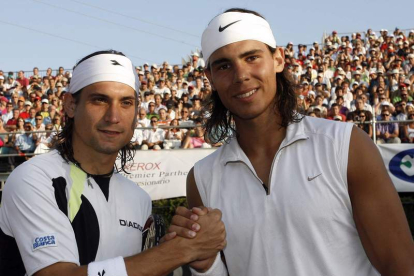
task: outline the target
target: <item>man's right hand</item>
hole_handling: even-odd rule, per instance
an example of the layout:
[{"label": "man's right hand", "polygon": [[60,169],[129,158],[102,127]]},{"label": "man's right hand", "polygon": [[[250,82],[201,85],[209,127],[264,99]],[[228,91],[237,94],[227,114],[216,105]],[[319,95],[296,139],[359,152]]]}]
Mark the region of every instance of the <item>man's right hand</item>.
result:
[{"label": "man's right hand", "polygon": [[[226,234],[224,224],[221,220],[221,211],[217,209],[214,210],[210,208],[202,207],[198,208],[196,207],[191,210],[184,207],[179,207],[176,211],[176,215],[174,216],[170,227],[168,231],[170,232],[175,232],[178,236],[186,238],[195,239],[209,238],[211,240],[216,234],[219,239],[222,238],[222,242],[217,245],[216,250],[212,250],[215,254],[210,255],[207,248],[202,249],[203,255],[199,257],[196,261],[191,262],[189,265],[193,268],[201,272],[207,271],[214,262],[218,252],[225,248],[226,243],[225,236]],[[206,239],[203,239],[211,246],[211,242]],[[208,237],[198,237],[202,235]],[[201,244],[204,241],[200,241]],[[205,245],[201,245],[202,248]]]}]

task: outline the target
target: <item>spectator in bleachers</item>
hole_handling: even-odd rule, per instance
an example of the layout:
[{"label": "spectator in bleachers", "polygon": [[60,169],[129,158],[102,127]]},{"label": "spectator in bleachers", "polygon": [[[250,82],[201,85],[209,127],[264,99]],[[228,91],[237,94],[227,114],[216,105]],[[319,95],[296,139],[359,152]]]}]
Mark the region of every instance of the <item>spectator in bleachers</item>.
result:
[{"label": "spectator in bleachers", "polygon": [[15,82],[13,75],[9,75],[7,78],[7,80],[4,84],[4,96],[5,96],[9,99],[10,99],[12,95],[15,90],[19,90],[19,84],[16,80]]},{"label": "spectator in bleachers", "polygon": [[[170,140],[178,140],[180,141],[180,145],[178,147],[182,146],[181,145],[181,143],[184,137],[185,131],[184,133],[183,129],[177,128],[168,128],[166,132],[165,139]],[[178,119],[174,119],[170,121],[170,126],[179,126],[179,122]],[[177,148],[176,144],[174,147],[170,145],[170,148]]]},{"label": "spectator in bleachers", "polygon": [[136,127],[134,131],[133,137],[131,139],[129,146],[134,149],[139,149],[141,148],[144,137],[144,134],[147,130],[140,129],[140,127],[145,127],[145,126],[137,121]]},{"label": "spectator in bleachers", "polygon": [[195,127],[193,130],[188,131],[186,136],[183,142],[183,146],[181,146],[185,149],[190,148],[207,148],[211,147],[206,141],[204,136],[205,132],[205,129],[202,124],[202,120],[198,118],[194,121]]},{"label": "spectator in bleachers", "polygon": [[154,111],[157,115],[158,114],[160,109],[165,109],[166,111],[166,105],[165,107],[162,103],[162,95],[160,94],[155,94],[154,97],[155,104]]},{"label": "spectator in bleachers", "polygon": [[42,108],[41,98],[38,96],[36,96],[34,100],[32,108],[33,107],[36,111],[36,112],[40,112]]},{"label": "spectator in bleachers", "polygon": [[17,121],[19,117],[20,113],[19,109],[17,108],[13,108],[12,115],[12,117],[8,120],[6,124],[6,128],[10,131],[12,131],[16,129]]},{"label": "spectator in bleachers", "polygon": [[154,102],[150,102],[148,106],[147,118],[150,119],[153,117],[156,117],[158,120],[159,116],[158,113],[155,112],[155,104]]},{"label": "spectator in bleachers", "polygon": [[393,97],[392,102],[395,103],[400,101],[403,100],[407,102],[412,102],[413,100],[413,99],[408,93],[407,86],[405,83],[401,83],[399,86],[399,88],[395,93]]},{"label": "spectator in bleachers", "polygon": [[155,117],[151,117],[151,125],[152,129],[149,130],[144,133],[144,136],[142,144],[141,149],[145,150],[150,149],[160,150],[162,147],[163,143],[165,139],[165,131],[162,129],[158,128],[158,118],[154,116]]},{"label": "spectator in bleachers", "polygon": [[143,127],[149,127],[150,125],[150,120],[147,116],[146,109],[142,107],[138,109],[138,120],[137,122]]},{"label": "spectator in bleachers", "polygon": [[4,123],[2,119],[0,117],[0,153],[3,154],[8,154],[9,151],[7,146],[9,141],[9,135],[7,134],[8,132],[4,127]]},{"label": "spectator in bleachers", "polygon": [[11,102],[7,102],[6,105],[6,110],[2,112],[2,119],[5,124],[7,124],[8,120],[12,118],[13,116],[13,104]]},{"label": "spectator in bleachers", "polygon": [[[377,144],[392,143],[401,143],[401,141],[399,137],[399,128],[397,123],[381,123],[377,125]],[[381,116],[381,120],[389,122],[391,118],[391,114],[388,109],[387,111],[386,109],[382,111]]]},{"label": "spectator in bleachers", "polygon": [[0,92],[3,96],[6,90],[6,88],[4,84],[5,83],[5,79],[3,75],[0,75]]},{"label": "spectator in bleachers", "polygon": [[28,118],[25,120],[31,123],[33,127],[36,125],[36,113],[37,113],[35,109],[32,106],[29,110],[29,118]]},{"label": "spectator in bleachers", "polygon": [[324,106],[323,101],[324,99],[322,95],[317,95],[314,102],[311,106],[310,109],[311,107],[314,111],[315,108],[318,108],[320,111],[321,112],[320,117],[325,118],[327,117],[327,108]]},{"label": "spectator in bleachers", "polygon": [[24,74],[24,71],[19,71],[18,74],[17,80],[20,84],[20,86],[25,87],[27,87],[29,84],[29,79],[26,78]]},{"label": "spectator in bleachers", "polygon": [[21,135],[25,133],[25,122],[23,118],[18,118],[16,122],[16,126],[14,130],[13,131],[12,138],[12,142],[15,143],[16,139]]},{"label": "spectator in bleachers", "polygon": [[159,94],[163,95],[165,93],[171,93],[170,89],[166,86],[165,87],[166,81],[165,83],[165,78],[160,78],[158,82],[158,86],[154,88],[156,94]]},{"label": "spectator in bleachers", "polygon": [[191,113],[190,116],[193,120],[201,116],[202,114],[202,110],[203,108],[201,102],[201,98],[199,96],[195,96],[192,98],[193,106],[191,109]]},{"label": "spectator in bleachers", "polygon": [[41,102],[41,110],[40,112],[43,118],[49,117],[49,101],[47,99],[43,99]]},{"label": "spectator in bleachers", "polygon": [[167,110],[166,108],[160,108],[158,111],[159,118],[158,123],[159,126],[164,126],[169,125],[171,120],[168,115]]},{"label": "spectator in bleachers", "polygon": [[10,100],[13,106],[13,108],[18,108],[18,101],[20,97],[19,96],[17,91],[15,90],[14,94],[13,92],[10,99]]},{"label": "spectator in bleachers", "polygon": [[0,115],[6,114],[7,112],[7,107],[8,99],[6,97],[2,96],[0,96]]},{"label": "spectator in bleachers", "polygon": [[[40,112],[37,112],[35,116],[35,124],[33,128],[34,131],[43,131],[45,130],[45,126],[43,122],[44,120],[43,116],[42,115]],[[36,138],[41,138],[41,136],[45,136],[45,134],[43,133],[38,133],[38,137]]]},{"label": "spectator in bleachers", "polygon": [[366,124],[365,122],[369,121],[370,119],[371,114],[366,114],[370,111],[362,110],[358,110],[360,111],[354,111],[358,113],[355,114],[357,115],[353,117],[354,122],[356,122],[358,127],[365,131],[372,140],[373,134],[373,129],[371,124]]},{"label": "spectator in bleachers", "polygon": [[329,113],[330,113],[327,119],[331,120],[335,120],[335,118],[340,117],[340,121],[346,122],[346,117],[345,115],[340,113],[340,108],[338,104],[337,103],[333,103],[332,105]]},{"label": "spectator in bleachers", "polygon": [[25,153],[33,153],[35,148],[36,136],[33,134],[28,132],[32,131],[32,126],[29,122],[25,122],[24,125],[24,130],[27,132],[21,135],[20,135],[16,138],[15,145],[15,149],[18,154]]},{"label": "spectator in bleachers", "polygon": [[30,110],[32,106],[32,103],[29,101],[25,101],[24,104],[24,109],[21,111],[19,116],[24,119],[25,119],[25,120],[30,118]]},{"label": "spectator in bleachers", "polygon": [[52,90],[53,94],[51,95],[54,95],[59,98],[60,98],[64,90],[64,87],[62,83],[61,82],[57,82],[59,83],[56,83],[56,88],[53,92]]},{"label": "spectator in bleachers", "polygon": [[414,143],[414,111],[408,113],[408,120],[412,120],[412,122],[410,122],[404,126],[405,138],[406,136],[408,140],[406,141],[409,143]]},{"label": "spectator in bleachers", "polygon": [[[62,120],[60,115],[59,114],[55,114],[51,117],[53,118],[52,121],[53,131],[54,129],[55,133],[61,131],[62,129],[62,124],[61,126],[62,121],[60,120]],[[46,125],[47,127],[47,124]]]},{"label": "spectator in bleachers", "polygon": [[37,154],[47,153],[50,149],[52,147],[53,141],[56,138],[55,133],[52,132],[53,128],[53,125],[51,124],[47,124],[45,127],[46,132],[45,135],[37,136],[40,138],[36,139],[36,140],[34,153]]}]

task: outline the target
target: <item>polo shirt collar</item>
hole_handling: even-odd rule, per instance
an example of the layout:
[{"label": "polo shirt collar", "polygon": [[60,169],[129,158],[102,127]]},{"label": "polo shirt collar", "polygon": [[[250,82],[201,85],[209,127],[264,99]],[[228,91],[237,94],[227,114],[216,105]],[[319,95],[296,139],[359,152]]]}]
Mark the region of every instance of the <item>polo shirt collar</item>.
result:
[{"label": "polo shirt collar", "polygon": [[[233,137],[228,144],[223,147],[222,159],[223,165],[225,165],[230,162],[236,162],[240,161],[250,165],[250,161],[244,152],[241,148],[238,142],[236,137]],[[284,148],[285,148],[299,140],[306,140],[310,138],[305,132],[305,128],[304,123],[305,117],[304,117],[300,122],[294,123],[289,124],[287,128],[286,135],[281,144],[279,148],[278,152]]]}]

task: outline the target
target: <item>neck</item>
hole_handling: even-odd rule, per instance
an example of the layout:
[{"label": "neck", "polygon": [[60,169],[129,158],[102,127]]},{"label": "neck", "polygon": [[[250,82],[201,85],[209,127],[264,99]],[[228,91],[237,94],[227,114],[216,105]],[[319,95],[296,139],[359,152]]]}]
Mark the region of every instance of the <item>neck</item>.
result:
[{"label": "neck", "polygon": [[269,153],[274,155],[286,135],[286,128],[280,126],[281,120],[280,116],[273,111],[273,106],[268,111],[251,120],[244,120],[235,117],[236,127],[239,135],[237,139],[240,146],[246,154],[248,156],[263,152]]},{"label": "neck", "polygon": [[116,159],[118,152],[112,154],[108,154],[100,153],[96,151],[88,150],[82,149],[84,148],[79,147],[75,141],[73,141],[74,158],[80,165],[82,170],[89,174],[94,175],[101,175],[111,173],[113,170]]}]

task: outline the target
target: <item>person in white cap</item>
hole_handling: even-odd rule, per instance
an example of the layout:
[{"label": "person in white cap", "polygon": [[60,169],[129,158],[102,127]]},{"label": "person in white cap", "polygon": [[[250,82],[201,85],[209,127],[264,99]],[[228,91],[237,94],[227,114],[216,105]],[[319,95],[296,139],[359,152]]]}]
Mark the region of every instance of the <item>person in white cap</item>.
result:
[{"label": "person in white cap", "polygon": [[[0,211],[0,275],[60,275],[105,276],[163,275],[188,262],[213,256],[225,245],[225,232],[219,210],[213,210],[205,220],[202,216],[198,222],[205,231],[200,230],[195,238],[189,239],[168,234],[165,242],[140,254],[142,243],[142,231],[151,212],[151,198],[140,187],[117,172],[126,170],[126,163],[131,157],[128,144],[133,135],[137,112],[138,75],[130,60],[121,53],[113,50],[93,53],[82,59],[75,67],[68,92],[63,100],[67,118],[65,127],[57,136],[53,151],[33,158],[15,169],[8,178]],[[114,167],[117,156],[120,160],[120,168]]]},{"label": "person in white cap", "polygon": [[[384,166],[381,156],[372,141],[365,132],[350,124],[299,115],[295,110],[297,96],[289,79],[284,73],[284,51],[278,47],[268,22],[257,13],[242,9],[230,9],[214,18],[202,35],[202,51],[207,67],[205,71],[213,90],[206,127],[210,138],[215,142],[226,140],[225,144],[212,154],[196,163],[187,178],[187,198],[190,207],[203,205],[221,209],[227,232],[227,244],[224,255],[230,275],[307,275],[414,275],[414,245],[399,197]],[[183,207],[177,210],[177,215],[183,219],[182,224],[175,221],[173,229],[182,227],[188,223],[191,212]],[[226,275],[226,269],[220,263],[211,265],[209,275]]]}]

